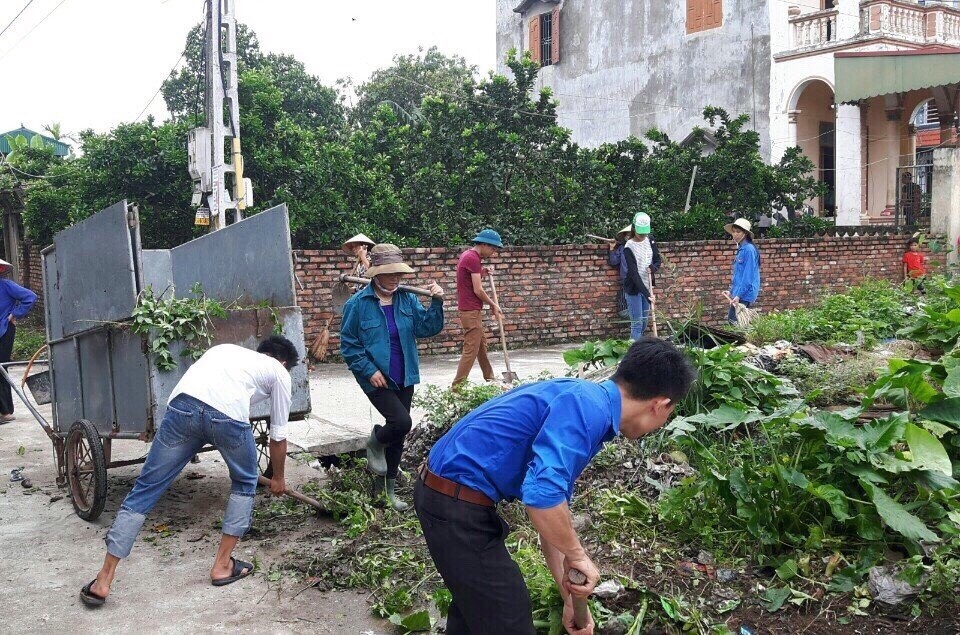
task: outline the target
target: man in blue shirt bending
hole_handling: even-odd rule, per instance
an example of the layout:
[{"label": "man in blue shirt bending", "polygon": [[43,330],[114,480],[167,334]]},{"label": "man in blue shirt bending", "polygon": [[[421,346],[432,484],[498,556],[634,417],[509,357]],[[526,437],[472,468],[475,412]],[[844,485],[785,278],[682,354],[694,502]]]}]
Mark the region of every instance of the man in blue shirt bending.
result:
[{"label": "man in blue shirt bending", "polygon": [[[506,550],[504,541],[510,529],[494,510],[499,501],[521,499],[540,536],[543,554],[564,599],[563,624],[571,635],[592,634],[593,624],[578,630],[573,623],[572,596],[587,597],[599,581],[599,573],[582,546],[573,528],[569,504],[577,478],[605,443],[620,434],[632,440],[661,428],[692,385],[695,374],[685,355],[670,343],[648,336],[633,343],[611,380],[599,384],[579,379],[557,379],[521,386],[484,404],[461,419],[435,445],[413,491],[415,506],[431,556],[453,597],[448,616],[447,633],[454,635],[470,634],[531,635],[535,633],[528,594],[521,572]],[[588,577],[584,585],[572,585],[567,578],[570,569],[577,569]]]}]

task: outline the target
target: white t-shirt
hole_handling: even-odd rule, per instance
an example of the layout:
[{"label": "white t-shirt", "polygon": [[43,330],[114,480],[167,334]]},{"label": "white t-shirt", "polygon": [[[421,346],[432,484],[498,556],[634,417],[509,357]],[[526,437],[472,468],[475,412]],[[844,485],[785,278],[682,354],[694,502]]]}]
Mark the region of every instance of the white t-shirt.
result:
[{"label": "white t-shirt", "polygon": [[250,406],[271,398],[270,438],[275,441],[285,440],[292,398],[290,373],[278,360],[264,354],[232,344],[225,344],[212,347],[188,369],[171,393],[170,400],[180,394],[186,394],[205,403],[235,420],[243,422],[250,421]]},{"label": "white t-shirt", "polygon": [[625,246],[631,250],[636,260],[639,274],[648,292],[653,293],[649,268],[652,264],[653,260],[653,253],[651,243],[649,238],[641,241],[631,239],[626,241]]}]

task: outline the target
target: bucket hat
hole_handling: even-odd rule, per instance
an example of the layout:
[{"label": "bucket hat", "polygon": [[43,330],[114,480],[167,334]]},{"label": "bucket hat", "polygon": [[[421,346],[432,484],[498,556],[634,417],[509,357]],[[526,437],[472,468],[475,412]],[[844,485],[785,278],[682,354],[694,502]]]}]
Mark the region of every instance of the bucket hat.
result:
[{"label": "bucket hat", "polygon": [[651,222],[650,217],[647,213],[639,212],[634,215],[632,226],[634,230],[637,234],[643,235],[650,234],[651,228]]},{"label": "bucket hat", "polygon": [[727,233],[732,234],[734,228],[740,229],[752,237],[752,225],[746,218],[739,218],[734,221],[725,225],[724,228]]},{"label": "bucket hat", "polygon": [[352,244],[364,244],[369,247],[373,247],[376,243],[372,239],[361,233],[354,236],[343,243],[342,249],[345,249]]},{"label": "bucket hat", "polygon": [[490,245],[499,248],[503,247],[502,241],[499,233],[492,229],[487,228],[479,232],[472,240],[473,243],[481,243]]},{"label": "bucket hat", "polygon": [[383,243],[375,245],[368,253],[371,265],[366,271],[366,275],[371,278],[381,274],[400,273],[413,273],[415,270],[403,262],[403,256],[400,248],[395,245]]}]

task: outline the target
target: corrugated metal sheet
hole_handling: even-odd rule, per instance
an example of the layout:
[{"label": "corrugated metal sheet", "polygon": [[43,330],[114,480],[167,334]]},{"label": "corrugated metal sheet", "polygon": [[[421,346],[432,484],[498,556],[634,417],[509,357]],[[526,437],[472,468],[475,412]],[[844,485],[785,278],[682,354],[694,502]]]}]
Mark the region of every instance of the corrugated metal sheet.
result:
[{"label": "corrugated metal sheet", "polygon": [[885,95],[960,83],[960,53],[912,54],[906,53],[890,55],[839,54],[835,55],[836,103],[845,103]]},{"label": "corrugated metal sheet", "polygon": [[39,135],[46,142],[54,146],[54,155],[64,157],[70,154],[70,145],[63,142],[22,127],[5,133],[0,133],[0,153],[5,154],[10,154],[10,146],[6,137],[15,137],[21,134],[28,142],[34,136]]}]

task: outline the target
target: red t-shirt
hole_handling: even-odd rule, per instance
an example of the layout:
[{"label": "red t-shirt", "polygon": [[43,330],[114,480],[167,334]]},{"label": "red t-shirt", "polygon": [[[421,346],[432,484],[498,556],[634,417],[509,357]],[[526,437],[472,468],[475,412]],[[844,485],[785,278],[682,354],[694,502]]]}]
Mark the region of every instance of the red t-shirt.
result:
[{"label": "red t-shirt", "polygon": [[920,252],[907,251],[902,258],[902,262],[906,264],[908,273],[911,277],[916,278],[925,275],[925,256]]},{"label": "red t-shirt", "polygon": [[462,253],[458,261],[456,273],[458,309],[464,311],[482,310],[483,303],[473,290],[472,273],[482,274],[483,269],[478,252],[471,248]]}]

